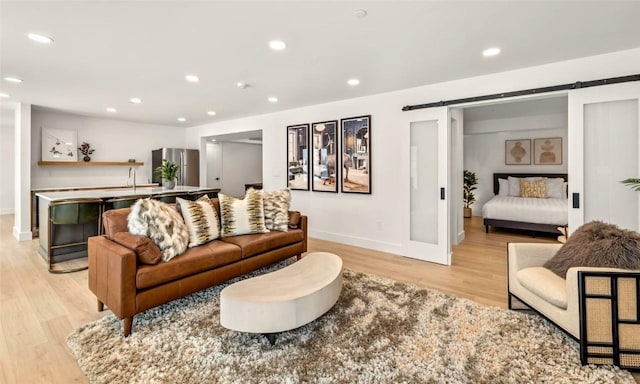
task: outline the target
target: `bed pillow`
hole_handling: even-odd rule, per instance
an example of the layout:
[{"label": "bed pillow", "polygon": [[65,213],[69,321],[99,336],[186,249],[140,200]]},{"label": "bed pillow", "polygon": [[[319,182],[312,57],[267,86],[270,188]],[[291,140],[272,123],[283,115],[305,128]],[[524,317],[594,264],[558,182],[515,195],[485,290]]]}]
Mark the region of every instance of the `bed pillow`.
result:
[{"label": "bed pillow", "polygon": [[193,247],[201,245],[220,237],[220,231],[218,223],[218,218],[215,209],[206,195],[195,201],[191,201],[180,198],[176,199],[178,206],[188,230],[189,234],[189,242],[188,247]]},{"label": "bed pillow", "polygon": [[509,185],[508,192],[509,196],[518,197],[522,196],[521,195],[520,188],[520,178],[508,176],[508,187]]},{"label": "bed pillow", "polygon": [[509,183],[507,179],[500,179],[499,177],[498,181],[499,185],[498,194],[500,196],[509,196]]},{"label": "bed pillow", "polygon": [[566,274],[569,268],[576,267],[606,267],[636,270],[640,268],[640,236],[637,232],[621,229],[615,225],[597,221],[592,221],[578,228],[567,240],[554,256],[543,265],[561,277],[566,279]]},{"label": "bed pillow", "polygon": [[521,196],[524,198],[547,198],[547,181],[544,179],[540,180],[530,181],[526,179],[521,179],[520,182]]},{"label": "bed pillow", "polygon": [[289,217],[288,213],[290,205],[290,191],[287,189],[270,192],[264,192],[263,195],[264,203],[265,227],[269,230],[282,231],[284,232],[288,231]]},{"label": "bed pillow", "polygon": [[162,260],[166,262],[174,257],[183,253],[187,248],[189,240],[189,232],[182,218],[175,208],[165,203],[156,200],[148,199],[139,199],[132,207],[131,212],[128,217],[128,229],[131,234],[145,236],[149,237],[160,249],[162,253]]},{"label": "bed pillow", "polygon": [[547,181],[547,196],[550,198],[567,198],[566,193],[564,193],[564,178],[548,178]]},{"label": "bed pillow", "polygon": [[263,206],[263,191],[259,190],[249,189],[246,193],[244,199],[240,199],[225,195],[221,193],[218,196],[220,204],[221,214],[221,237],[231,237],[245,234],[264,233],[270,232],[265,225],[264,211]]}]

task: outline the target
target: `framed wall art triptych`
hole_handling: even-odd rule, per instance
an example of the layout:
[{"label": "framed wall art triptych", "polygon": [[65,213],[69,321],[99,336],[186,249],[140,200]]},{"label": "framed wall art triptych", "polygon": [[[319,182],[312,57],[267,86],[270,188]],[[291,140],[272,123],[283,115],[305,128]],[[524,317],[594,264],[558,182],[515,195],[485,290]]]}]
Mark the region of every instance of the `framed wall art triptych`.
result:
[{"label": "framed wall art triptych", "polygon": [[287,187],[292,190],[309,190],[309,124],[287,126]]},{"label": "framed wall art triptych", "polygon": [[356,193],[371,194],[371,170],[370,166],[371,162],[371,115],[341,119],[341,162],[342,170],[341,191],[348,193]]},{"label": "framed wall art triptych", "polygon": [[337,156],[338,146],[338,138],[337,134],[338,122],[337,120],[313,123],[311,129],[312,152],[311,173],[311,187],[313,191],[338,193],[338,160]]}]

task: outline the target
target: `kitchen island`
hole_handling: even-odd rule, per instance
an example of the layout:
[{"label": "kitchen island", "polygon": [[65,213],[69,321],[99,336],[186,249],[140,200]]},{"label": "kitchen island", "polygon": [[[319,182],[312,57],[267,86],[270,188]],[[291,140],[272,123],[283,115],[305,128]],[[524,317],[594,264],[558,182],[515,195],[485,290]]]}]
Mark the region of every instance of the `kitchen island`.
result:
[{"label": "kitchen island", "polygon": [[[178,186],[173,189],[168,189],[160,187],[140,187],[136,188],[104,189],[72,190],[51,192],[47,191],[35,193],[38,199],[38,210],[39,222],[42,227],[39,238],[39,254],[48,262],[51,254],[53,263],[85,257],[87,253],[85,243],[89,237],[99,234],[103,230],[95,225],[77,224],[53,224],[50,219],[50,207],[52,203],[61,202],[76,199],[97,199],[107,203],[110,199],[142,196],[157,199],[170,196],[176,196],[188,199],[192,199],[206,193],[211,197],[216,197],[219,189],[204,188],[189,186]],[[77,244],[76,246],[65,248],[59,247],[63,244]],[[104,206],[108,209],[109,205],[104,203]]]}]

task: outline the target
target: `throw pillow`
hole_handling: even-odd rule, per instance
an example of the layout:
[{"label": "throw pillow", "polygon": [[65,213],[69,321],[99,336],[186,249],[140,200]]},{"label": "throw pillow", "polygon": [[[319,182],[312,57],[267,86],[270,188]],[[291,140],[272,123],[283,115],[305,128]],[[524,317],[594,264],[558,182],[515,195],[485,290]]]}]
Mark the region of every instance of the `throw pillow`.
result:
[{"label": "throw pillow", "polygon": [[547,196],[550,198],[566,199],[567,197],[566,193],[564,190],[564,183],[565,183],[563,178],[548,178],[547,181]]},{"label": "throw pillow", "polygon": [[129,232],[135,235],[147,236],[159,247],[162,253],[162,260],[166,262],[185,251],[189,241],[189,232],[182,218],[175,208],[165,203],[156,200],[148,199],[139,199],[132,207],[131,212],[128,217],[128,224]]},{"label": "throw pillow", "polygon": [[545,179],[534,181],[530,181],[525,179],[521,179],[520,184],[521,196],[525,198],[529,197],[532,198],[547,198],[547,183]]},{"label": "throw pillow", "polygon": [[189,242],[188,247],[195,247],[206,243],[219,237],[220,233],[216,211],[206,195],[204,195],[196,201],[192,201],[179,198],[176,199],[178,206],[188,230],[189,234]]},{"label": "throw pillow", "polygon": [[244,199],[240,199],[225,195],[220,193],[218,196],[220,204],[222,229],[221,230],[221,237],[229,237],[246,234],[257,233],[266,233],[270,231],[265,226],[263,203],[263,191],[250,189],[246,193]]},{"label": "throw pillow", "polygon": [[112,240],[117,243],[136,252],[139,261],[144,264],[156,265],[162,260],[162,252],[154,242],[149,238],[144,236],[134,235],[128,232],[118,232],[113,235]]},{"label": "throw pillow", "polygon": [[517,197],[521,197],[520,188],[520,178],[514,177],[509,176],[508,179],[509,192],[509,196]]},{"label": "throw pillow", "polygon": [[290,192],[287,188],[283,190],[263,193],[264,203],[265,226],[268,230],[283,231],[287,232],[288,228],[289,220]]},{"label": "throw pillow", "polygon": [[626,269],[640,269],[640,233],[621,229],[615,225],[598,221],[594,221],[585,224],[579,228],[567,239],[565,243],[551,259],[542,266],[551,270],[562,278],[566,278],[566,274],[569,268],[576,267],[606,267]]},{"label": "throw pillow", "polygon": [[498,195],[501,196],[509,196],[509,183],[507,179],[498,179],[499,185]]},{"label": "throw pillow", "polygon": [[300,212],[296,211],[290,211],[288,212],[289,218],[289,228],[296,229],[299,227],[300,219],[301,221],[301,216]]}]

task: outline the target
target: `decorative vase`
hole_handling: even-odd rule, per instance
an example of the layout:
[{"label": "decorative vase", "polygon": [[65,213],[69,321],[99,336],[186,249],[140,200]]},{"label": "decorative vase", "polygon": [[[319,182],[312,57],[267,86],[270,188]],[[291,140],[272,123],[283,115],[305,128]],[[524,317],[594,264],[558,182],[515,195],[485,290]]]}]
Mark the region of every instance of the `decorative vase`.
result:
[{"label": "decorative vase", "polygon": [[470,208],[463,208],[463,214],[464,218],[471,218],[472,216],[472,209]]},{"label": "decorative vase", "polygon": [[175,180],[163,180],[163,187],[166,189],[174,189],[175,187]]},{"label": "decorative vase", "polygon": [[87,155],[86,154],[83,158],[83,160],[86,162],[88,162],[92,159]]}]

